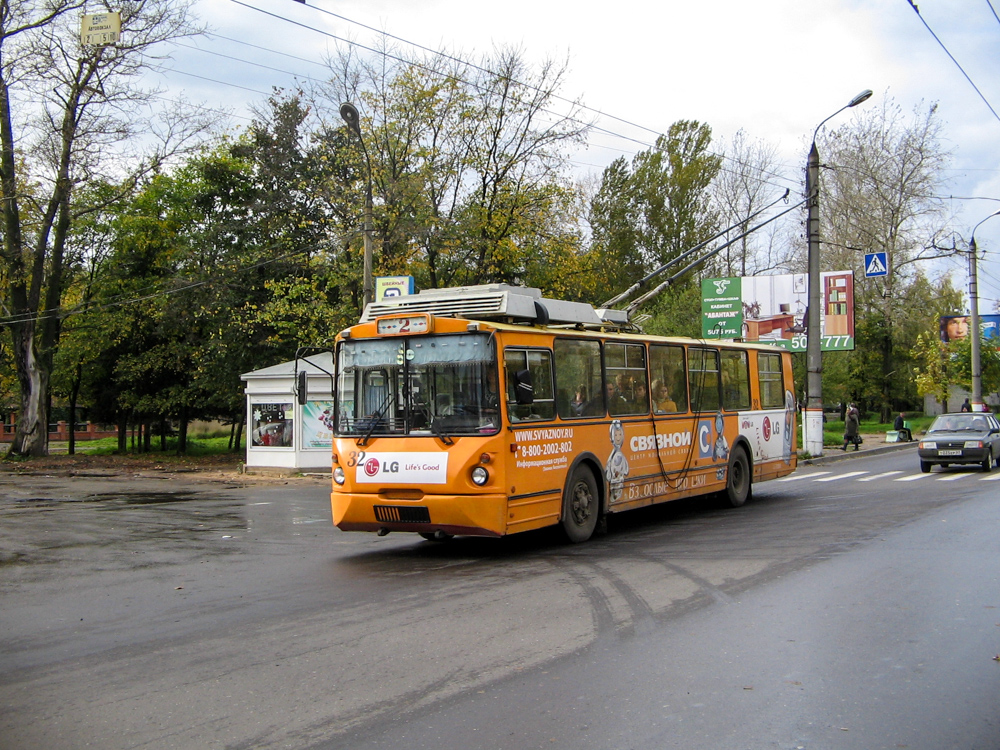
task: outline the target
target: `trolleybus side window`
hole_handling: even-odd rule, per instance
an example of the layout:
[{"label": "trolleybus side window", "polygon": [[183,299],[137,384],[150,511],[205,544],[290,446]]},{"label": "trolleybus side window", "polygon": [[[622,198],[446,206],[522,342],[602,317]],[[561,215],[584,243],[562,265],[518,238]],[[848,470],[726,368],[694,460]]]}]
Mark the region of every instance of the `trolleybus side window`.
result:
[{"label": "trolleybus side window", "polygon": [[645,346],[641,344],[627,344],[612,342],[605,342],[605,365],[609,399],[608,410],[611,416],[639,414],[649,414],[649,400],[645,351]]},{"label": "trolleybus side window", "polygon": [[750,409],[750,390],[748,360],[748,354],[746,350],[724,349],[721,352],[722,361],[721,378],[722,385],[723,409],[731,411]]},{"label": "trolleybus side window", "polygon": [[719,350],[695,348],[691,347],[688,352],[689,356],[689,380],[691,403],[691,409],[695,412],[714,412],[718,410],[720,405],[719,392]]},{"label": "trolleybus side window", "polygon": [[680,346],[651,345],[649,353],[651,378],[652,379],[650,392],[655,414],[687,412],[687,380],[685,374],[684,349]]},{"label": "trolleybus side window", "polygon": [[555,371],[558,375],[557,384],[557,407],[559,416],[563,419],[605,415],[601,394],[601,363],[599,342],[587,340],[569,339],[557,339],[554,344]]},{"label": "trolleybus side window", "polygon": [[759,386],[761,402],[761,408],[765,409],[784,408],[784,393],[781,355],[762,352],[757,352]]},{"label": "trolleybus side window", "polygon": [[[506,377],[506,393],[508,413],[512,422],[516,421],[553,419],[555,415],[555,401],[553,393],[551,355],[548,350],[520,349],[506,349],[504,354]],[[526,399],[525,394],[530,394]]]}]

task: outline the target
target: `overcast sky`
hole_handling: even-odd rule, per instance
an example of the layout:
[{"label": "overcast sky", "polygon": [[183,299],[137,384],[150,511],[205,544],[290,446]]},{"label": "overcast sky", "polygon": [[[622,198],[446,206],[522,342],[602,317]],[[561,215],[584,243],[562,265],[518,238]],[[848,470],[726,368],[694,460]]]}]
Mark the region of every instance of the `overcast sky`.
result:
[{"label": "overcast sky", "polygon": [[[936,101],[953,161],[945,194],[960,217],[959,229],[967,239],[973,226],[1000,207],[1000,116],[1000,33],[1000,0],[921,0],[918,14],[908,0],[662,0],[658,2],[631,0],[594,4],[556,0],[510,0],[494,3],[453,0],[306,0],[199,0],[195,10],[215,35],[185,43],[206,51],[176,47],[159,82],[170,91],[183,91],[191,99],[225,106],[246,118],[249,104],[262,101],[273,86],[293,87],[296,77],[323,77],[322,56],[340,44],[330,34],[366,47],[380,47],[379,32],[475,61],[498,46],[519,46],[528,60],[568,59],[570,75],[561,94],[609,116],[597,124],[623,138],[594,134],[587,150],[573,157],[576,164],[597,174],[617,156],[631,157],[678,119],[695,119],[710,125],[716,139],[729,140],[738,130],[776,145],[790,179],[800,177],[814,128],[865,88],[876,92],[868,107],[887,94],[907,111]],[[981,225],[975,237],[986,258],[980,264],[981,312],[991,312],[1000,294],[1000,216]],[[950,264],[956,284],[967,290],[966,262]],[[852,109],[827,123],[828,129],[850,121]],[[951,61],[935,35],[958,62]]]}]

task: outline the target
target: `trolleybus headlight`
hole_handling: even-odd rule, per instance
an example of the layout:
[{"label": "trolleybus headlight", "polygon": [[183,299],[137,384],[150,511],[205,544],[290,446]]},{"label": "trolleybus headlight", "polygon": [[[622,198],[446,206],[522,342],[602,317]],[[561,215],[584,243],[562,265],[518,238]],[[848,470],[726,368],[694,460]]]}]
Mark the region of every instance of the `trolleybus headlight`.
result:
[{"label": "trolleybus headlight", "polygon": [[483,466],[476,466],[471,473],[472,481],[478,486],[483,486],[489,481],[489,473]]},{"label": "trolleybus headlight", "polygon": [[345,483],[346,477],[345,473],[342,467],[338,466],[333,473],[333,478],[335,482],[339,485],[343,485]]}]

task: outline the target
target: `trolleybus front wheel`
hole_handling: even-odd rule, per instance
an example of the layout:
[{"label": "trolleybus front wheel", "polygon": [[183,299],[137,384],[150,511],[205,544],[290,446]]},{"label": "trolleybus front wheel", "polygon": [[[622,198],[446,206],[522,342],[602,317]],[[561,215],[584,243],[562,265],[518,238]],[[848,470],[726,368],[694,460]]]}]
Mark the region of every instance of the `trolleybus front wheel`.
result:
[{"label": "trolleybus front wheel", "polygon": [[739,447],[732,452],[727,472],[725,499],[731,507],[741,507],[751,495],[751,476],[750,467],[746,452],[743,448]]},{"label": "trolleybus front wheel", "polygon": [[595,530],[599,514],[599,495],[593,473],[587,468],[577,467],[574,471],[565,491],[561,524],[564,532],[570,541],[576,543],[588,540]]},{"label": "trolleybus front wheel", "polygon": [[419,532],[419,536],[426,540],[440,542],[452,540],[453,535],[447,533],[439,530],[434,532]]}]

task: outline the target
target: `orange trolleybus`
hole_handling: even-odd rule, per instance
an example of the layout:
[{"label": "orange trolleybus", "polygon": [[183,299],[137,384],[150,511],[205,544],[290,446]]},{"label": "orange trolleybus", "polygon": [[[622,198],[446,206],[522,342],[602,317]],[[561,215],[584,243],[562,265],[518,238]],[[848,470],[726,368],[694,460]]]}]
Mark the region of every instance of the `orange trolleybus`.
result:
[{"label": "orange trolleybus", "polygon": [[752,483],[787,475],[796,467],[795,407],[790,353],[770,346],[651,336],[629,332],[626,313],[541,297],[537,289],[492,285],[426,291],[368,305],[360,323],[340,333],[336,342],[332,509],[335,526],[348,531],[410,531],[433,540],[458,535],[501,536],[559,524],[571,541],[586,541],[606,515],[695,495],[721,493],[733,507],[742,505],[751,494]]}]

